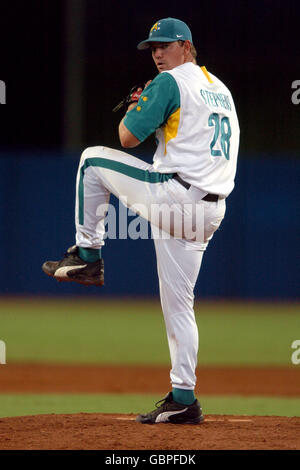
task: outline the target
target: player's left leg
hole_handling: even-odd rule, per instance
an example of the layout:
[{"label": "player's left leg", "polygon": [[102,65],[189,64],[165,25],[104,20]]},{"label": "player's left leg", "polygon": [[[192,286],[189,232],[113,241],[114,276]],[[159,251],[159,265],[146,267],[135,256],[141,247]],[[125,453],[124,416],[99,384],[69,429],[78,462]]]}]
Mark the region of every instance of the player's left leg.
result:
[{"label": "player's left leg", "polygon": [[[104,147],[99,146],[87,148],[82,154],[79,165],[76,184],[76,205],[75,212],[76,234],[76,245],[70,248],[61,261],[47,261],[42,268],[45,273],[61,281],[72,281],[90,285],[102,285],[104,265],[101,256],[101,248],[104,244],[105,224],[105,218],[111,193],[115,195],[121,202],[147,220],[154,220],[158,227],[175,232],[179,230],[181,236],[181,222],[184,212],[183,206],[186,189],[173,178],[173,174],[162,174],[154,170],[153,166],[124,152]],[[169,218],[169,209],[172,205],[173,217]]]},{"label": "player's left leg", "polygon": [[124,205],[131,208],[138,203],[141,210],[140,216],[148,217],[148,209],[155,200],[158,192],[162,197],[166,196],[164,202],[169,202],[168,192],[159,192],[157,187],[168,179],[168,175],[161,175],[153,170],[151,165],[124,152],[100,146],[87,148],[81,155],[77,174],[76,185],[75,221],[76,227],[76,244],[67,251],[63,259],[56,261],[48,261],[43,264],[42,268],[45,273],[60,281],[72,281],[88,285],[104,285],[104,262],[101,256],[101,248],[104,244],[105,225],[105,218],[111,193],[118,197]]}]

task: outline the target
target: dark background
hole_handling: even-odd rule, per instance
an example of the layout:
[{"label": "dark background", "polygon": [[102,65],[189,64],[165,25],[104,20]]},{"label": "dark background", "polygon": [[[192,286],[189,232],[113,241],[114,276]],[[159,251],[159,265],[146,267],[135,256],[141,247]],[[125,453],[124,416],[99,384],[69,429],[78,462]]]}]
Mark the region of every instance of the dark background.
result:
[{"label": "dark background", "polygon": [[[216,234],[205,256],[196,293],[204,297],[288,299],[299,298],[299,271],[297,267],[299,236],[299,140],[300,106],[292,103],[292,82],[300,78],[300,36],[299,32],[300,2],[291,0],[235,0],[208,2],[196,1],[169,3],[164,7],[162,2],[125,2],[86,0],[43,0],[11,1],[1,0],[0,39],[1,56],[0,79],[6,82],[7,104],[0,107],[0,254],[3,268],[0,272],[0,293],[5,294],[98,294],[99,290],[88,290],[76,285],[58,285],[41,272],[40,265],[47,259],[58,259],[67,247],[74,243],[74,224],[73,219],[76,170],[80,154],[85,147],[99,144],[119,148],[117,129],[122,113],[113,114],[112,109],[134,84],[153,78],[156,73],[150,53],[136,50],[137,43],[146,38],[151,27],[157,20],[169,16],[180,18],[190,26],[200,65],[204,65],[229,87],[234,97],[241,127],[241,139],[236,187],[228,199],[227,214],[220,233]],[[100,295],[150,295],[158,293],[153,243],[141,240],[109,240],[105,250],[106,284]],[[155,142],[151,136],[140,146],[129,152],[151,162]]]},{"label": "dark background", "polygon": [[[9,1],[1,0],[1,59],[0,78],[7,84],[7,105],[4,112],[1,108],[1,125],[0,146],[4,147],[65,149],[68,145],[63,127],[67,116],[66,99],[68,92],[65,74],[72,40],[69,23],[79,10],[80,22],[73,26],[81,38],[76,57],[80,69],[81,128],[81,137],[78,147],[101,143],[114,146],[119,145],[115,128],[121,115],[113,115],[110,110],[126,94],[133,84],[153,78],[156,72],[149,53],[136,50],[137,43],[147,37],[149,29],[158,19],[170,16],[177,17],[187,22],[192,31],[195,46],[198,52],[198,65],[204,65],[228,85],[235,99],[241,127],[241,157],[251,153],[268,154],[272,158],[282,154],[297,155],[299,147],[298,131],[299,127],[299,108],[291,103],[291,83],[300,77],[300,38],[299,29],[300,5],[298,1],[288,0],[248,0],[170,2],[162,7],[163,2],[125,2],[90,0],[47,0]],[[67,79],[75,82],[79,79],[77,67]]]}]

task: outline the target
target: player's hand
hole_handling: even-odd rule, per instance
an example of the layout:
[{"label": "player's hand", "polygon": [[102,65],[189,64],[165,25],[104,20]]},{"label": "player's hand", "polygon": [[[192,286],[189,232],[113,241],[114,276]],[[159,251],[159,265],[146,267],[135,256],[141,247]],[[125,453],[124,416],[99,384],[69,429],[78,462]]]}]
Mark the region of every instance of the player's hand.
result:
[{"label": "player's hand", "polygon": [[127,113],[128,112],[137,106],[137,101],[130,103],[127,109]]},{"label": "player's hand", "polygon": [[137,89],[133,91],[134,92],[130,94],[127,99],[128,103],[128,106],[127,111],[129,111],[135,107],[143,91],[143,89],[142,87],[138,87]]},{"label": "player's hand", "polygon": [[141,95],[145,88],[150,84],[152,80],[148,80],[150,81],[147,81],[144,87],[140,86],[130,95],[128,96],[130,97],[129,100],[130,100],[127,111],[129,111],[135,107]]},{"label": "player's hand", "polygon": [[145,83],[147,84],[140,84],[133,87],[132,88],[127,96],[114,108],[113,107],[113,112],[116,112],[123,107],[125,107],[126,111],[133,109],[136,105],[143,91],[151,82],[151,80],[150,80]]}]

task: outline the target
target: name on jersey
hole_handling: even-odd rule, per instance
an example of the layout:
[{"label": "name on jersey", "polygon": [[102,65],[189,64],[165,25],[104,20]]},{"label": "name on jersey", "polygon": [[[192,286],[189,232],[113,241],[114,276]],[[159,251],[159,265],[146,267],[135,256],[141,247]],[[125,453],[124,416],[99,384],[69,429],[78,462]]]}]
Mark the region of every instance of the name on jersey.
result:
[{"label": "name on jersey", "polygon": [[221,93],[216,93],[201,89],[200,92],[202,98],[206,105],[209,105],[215,107],[222,107],[228,110],[231,110],[231,105],[229,96],[225,95]]}]

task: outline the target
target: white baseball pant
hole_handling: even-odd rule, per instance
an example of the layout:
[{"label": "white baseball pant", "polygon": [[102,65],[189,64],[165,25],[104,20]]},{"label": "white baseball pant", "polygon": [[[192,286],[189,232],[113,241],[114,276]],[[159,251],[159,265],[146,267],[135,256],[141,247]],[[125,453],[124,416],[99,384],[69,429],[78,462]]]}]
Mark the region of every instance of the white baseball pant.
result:
[{"label": "white baseball pant", "polygon": [[[77,174],[75,215],[76,231],[76,245],[87,248],[101,248],[104,244],[105,227],[104,222],[109,203],[110,193],[114,194],[123,204],[150,222],[155,245],[161,302],[166,328],[172,367],[170,374],[172,387],[194,390],[196,381],[195,369],[197,364],[198,344],[198,331],[194,311],[194,289],[200,268],[204,252],[215,231],[220,225],[225,213],[225,198],[215,202],[202,201],[202,197],[207,194],[193,186],[188,190],[173,178],[172,174],[163,175],[156,172],[153,166],[124,152],[105,147],[98,146],[87,148],[82,154]],[[171,207],[173,212],[170,218],[167,208]],[[157,217],[157,208],[164,208]]]}]

